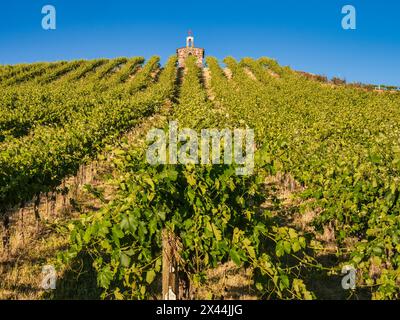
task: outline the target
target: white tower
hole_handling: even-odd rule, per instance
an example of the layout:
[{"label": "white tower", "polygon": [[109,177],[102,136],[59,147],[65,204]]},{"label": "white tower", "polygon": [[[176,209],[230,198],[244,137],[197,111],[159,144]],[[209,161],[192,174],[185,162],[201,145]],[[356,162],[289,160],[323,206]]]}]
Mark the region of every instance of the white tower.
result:
[{"label": "white tower", "polygon": [[190,30],[186,39],[186,47],[189,48],[194,48],[194,39],[193,35],[191,31]]}]

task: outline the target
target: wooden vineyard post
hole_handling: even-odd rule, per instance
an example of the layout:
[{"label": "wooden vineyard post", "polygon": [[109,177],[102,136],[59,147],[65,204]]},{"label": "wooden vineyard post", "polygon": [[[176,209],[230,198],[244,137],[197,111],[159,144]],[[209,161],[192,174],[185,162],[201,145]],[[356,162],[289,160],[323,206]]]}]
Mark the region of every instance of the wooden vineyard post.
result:
[{"label": "wooden vineyard post", "polygon": [[177,237],[172,233],[165,229],[162,231],[162,295],[164,300],[183,300],[189,298],[189,281],[186,275],[180,271],[179,264],[179,253],[180,243]]},{"label": "wooden vineyard post", "polygon": [[174,246],[173,242],[174,238],[168,230],[164,229],[162,232],[162,294],[164,300],[175,300],[179,299],[178,294],[177,278],[176,260],[174,250]]}]

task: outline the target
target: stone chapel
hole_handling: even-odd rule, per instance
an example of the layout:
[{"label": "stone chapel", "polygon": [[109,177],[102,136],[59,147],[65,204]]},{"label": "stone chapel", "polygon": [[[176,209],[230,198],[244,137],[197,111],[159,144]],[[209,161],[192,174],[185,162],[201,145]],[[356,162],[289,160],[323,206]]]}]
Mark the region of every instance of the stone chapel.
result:
[{"label": "stone chapel", "polygon": [[177,49],[178,62],[179,66],[183,68],[185,65],[185,59],[189,56],[194,55],[197,59],[197,63],[199,67],[203,67],[204,58],[205,54],[205,50],[202,48],[196,48],[194,45],[194,39],[193,35],[191,31],[189,31],[189,33],[186,39],[186,47],[184,47]]}]

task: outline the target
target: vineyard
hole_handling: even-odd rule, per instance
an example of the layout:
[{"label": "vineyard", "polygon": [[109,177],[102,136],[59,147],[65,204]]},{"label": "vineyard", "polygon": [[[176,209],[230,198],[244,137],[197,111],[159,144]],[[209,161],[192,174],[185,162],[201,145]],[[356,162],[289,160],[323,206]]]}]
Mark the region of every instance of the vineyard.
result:
[{"label": "vineyard", "polygon": [[[216,58],[208,57],[205,68],[200,68],[192,56],[187,59],[184,69],[178,68],[176,57],[172,57],[162,66],[158,57],[149,58],[136,57],[0,66],[0,214],[2,241],[0,249],[0,298],[27,297],[12,281],[24,274],[30,274],[20,287],[39,287],[42,265],[56,265],[60,286],[52,293],[37,288],[34,298],[162,299],[165,287],[172,287],[179,297],[185,299],[223,299],[244,296],[259,299],[400,299],[400,94],[319,82],[267,58],[237,60],[227,56],[221,65]],[[155,127],[167,131],[169,121],[177,121],[180,128],[203,129],[253,129],[255,134],[255,165],[253,174],[241,176],[234,173],[238,164],[202,165],[165,164],[151,165],[146,160],[147,132]],[[245,277],[249,284],[242,288],[239,283],[215,289],[212,283],[214,270],[224,270],[215,282],[230,282],[228,268]],[[342,269],[351,265],[356,271],[356,287],[347,291],[341,287]],[[30,265],[31,248],[40,248],[35,268]],[[239,295],[230,293],[236,285],[240,287]]]}]

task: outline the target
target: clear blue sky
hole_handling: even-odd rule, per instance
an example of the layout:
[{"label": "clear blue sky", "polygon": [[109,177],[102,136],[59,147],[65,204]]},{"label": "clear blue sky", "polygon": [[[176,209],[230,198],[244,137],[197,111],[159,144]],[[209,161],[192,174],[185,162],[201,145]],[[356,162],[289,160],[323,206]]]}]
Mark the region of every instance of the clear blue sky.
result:
[{"label": "clear blue sky", "polygon": [[[11,64],[36,61],[142,55],[146,57],[157,54],[165,61],[167,57],[175,53],[175,49],[184,45],[187,29],[193,29],[196,45],[206,49],[206,54],[222,58],[229,55],[239,58],[247,56],[255,57],[266,56],[276,58],[282,65],[289,65],[295,69],[333,76],[345,77],[349,81],[360,81],[378,84],[400,85],[400,0],[347,0],[296,0],[196,1],[114,0],[110,1],[76,0],[9,0],[0,2],[0,64]],[[53,4],[57,10],[57,30],[47,32],[41,28],[41,7],[47,4]],[[357,10],[357,30],[342,30],[341,25],[341,7],[346,4],[353,4]]]}]

